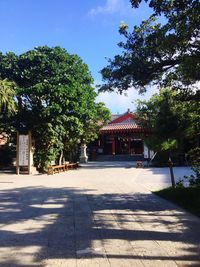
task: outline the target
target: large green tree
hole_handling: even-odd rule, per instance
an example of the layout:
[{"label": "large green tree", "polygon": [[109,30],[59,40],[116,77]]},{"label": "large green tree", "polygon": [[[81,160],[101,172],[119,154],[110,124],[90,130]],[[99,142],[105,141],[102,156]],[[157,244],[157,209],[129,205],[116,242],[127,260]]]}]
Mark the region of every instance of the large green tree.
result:
[{"label": "large green tree", "polygon": [[[19,129],[24,127],[32,131],[35,142],[35,162],[38,168],[42,170],[52,161],[61,159],[64,155],[66,159],[71,159],[72,153],[71,152],[76,150],[78,144],[91,140],[95,136],[94,132],[90,133],[90,126],[94,130],[96,119],[98,116],[98,107],[95,101],[96,94],[92,86],[93,80],[86,64],[76,55],[70,55],[66,50],[59,47],[50,48],[45,46],[43,47],[38,47],[23,54],[18,56],[13,53],[1,54],[0,75],[2,79],[6,78],[16,83],[18,87],[16,91],[16,101],[18,108],[17,116],[15,116],[14,124],[15,128]],[[107,117],[107,111],[105,117],[105,121]]]},{"label": "large green tree", "polygon": [[[126,40],[118,44],[123,49],[122,53],[109,60],[109,64],[101,72],[105,83],[100,88],[101,91],[110,91],[117,90],[121,92],[125,91],[130,87],[138,88],[141,92],[146,90],[147,86],[153,83],[170,86],[176,88],[182,88],[191,90],[195,88],[197,83],[200,79],[200,11],[200,4],[199,0],[185,0],[181,1],[161,0],[145,0],[152,10],[152,15],[146,20],[141,22],[140,26],[134,26],[132,31],[129,31],[128,27],[125,23],[121,23],[119,31]],[[131,0],[133,8],[138,8],[143,0]],[[195,94],[196,98],[199,95]]]},{"label": "large green tree", "polygon": [[200,105],[195,101],[182,101],[179,99],[177,91],[172,90],[168,88],[166,89],[161,89],[160,92],[154,95],[147,101],[138,101],[137,112],[138,116],[145,118],[142,123],[145,128],[149,129],[150,135],[145,139],[149,146],[155,151],[169,151],[173,150],[180,153],[187,152],[190,148],[198,146],[198,136],[200,129]]}]

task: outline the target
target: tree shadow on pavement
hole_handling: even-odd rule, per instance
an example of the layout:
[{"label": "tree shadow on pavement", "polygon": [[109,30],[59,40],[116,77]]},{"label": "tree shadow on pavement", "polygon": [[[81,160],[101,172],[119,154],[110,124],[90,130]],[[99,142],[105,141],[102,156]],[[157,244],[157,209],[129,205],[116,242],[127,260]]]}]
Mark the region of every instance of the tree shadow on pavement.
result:
[{"label": "tree shadow on pavement", "polygon": [[[46,266],[46,260],[52,260],[52,266],[56,266],[54,261],[67,259],[72,261],[70,266],[77,266],[77,259],[106,259],[112,266],[112,259],[146,260],[153,261],[158,260],[167,261],[186,262],[186,266],[197,266],[200,261],[200,234],[199,219],[194,216],[185,213],[180,209],[176,209],[174,205],[151,194],[99,194],[95,191],[76,188],[68,188],[26,187],[10,190],[0,190],[0,266],[14,266],[18,267],[27,266]],[[161,248],[164,241],[167,245],[163,252]],[[149,255],[147,252],[149,246]]]}]

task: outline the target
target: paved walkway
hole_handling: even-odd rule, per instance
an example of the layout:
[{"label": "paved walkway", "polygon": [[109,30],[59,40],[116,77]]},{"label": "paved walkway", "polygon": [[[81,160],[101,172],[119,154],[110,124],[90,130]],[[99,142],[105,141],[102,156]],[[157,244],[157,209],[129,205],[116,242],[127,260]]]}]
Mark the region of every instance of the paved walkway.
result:
[{"label": "paved walkway", "polygon": [[[45,266],[94,267],[98,266],[103,267],[111,266],[115,267],[160,266],[200,266],[200,219],[186,212],[172,204],[152,194],[150,190],[152,177],[156,177],[151,169],[136,169],[129,165],[112,165],[108,163],[105,168],[93,164],[91,168],[87,166],[69,172],[51,176],[43,175],[28,176],[0,175],[0,267]],[[152,188],[162,186],[160,181],[153,184]]]}]

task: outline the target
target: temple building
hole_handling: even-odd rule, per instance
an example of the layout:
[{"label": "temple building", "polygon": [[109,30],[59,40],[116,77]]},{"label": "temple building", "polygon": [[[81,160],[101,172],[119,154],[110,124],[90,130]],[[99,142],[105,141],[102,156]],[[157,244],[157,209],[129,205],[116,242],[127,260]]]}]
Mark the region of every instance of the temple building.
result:
[{"label": "temple building", "polygon": [[126,113],[119,115],[113,115],[111,121],[105,126],[100,129],[100,135],[97,143],[96,144],[96,152],[93,146],[93,154],[92,159],[95,159],[102,155],[110,155],[112,159],[118,158],[121,159],[126,159],[128,158],[134,160],[141,159],[139,160],[151,159],[153,152],[148,149],[144,142],[144,137],[148,135],[149,131],[143,128],[140,124],[141,119],[128,110]]}]

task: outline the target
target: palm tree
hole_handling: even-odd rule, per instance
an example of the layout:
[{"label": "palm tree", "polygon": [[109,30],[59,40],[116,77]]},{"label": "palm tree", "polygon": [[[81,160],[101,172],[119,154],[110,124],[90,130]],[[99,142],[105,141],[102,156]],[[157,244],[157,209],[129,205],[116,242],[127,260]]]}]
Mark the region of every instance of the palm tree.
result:
[{"label": "palm tree", "polygon": [[15,87],[16,89],[15,83],[7,80],[8,79],[3,79],[5,80],[0,80],[0,109],[1,113],[7,113],[7,115],[9,115],[14,113],[18,110],[17,109],[16,103],[14,98],[16,94]]}]

